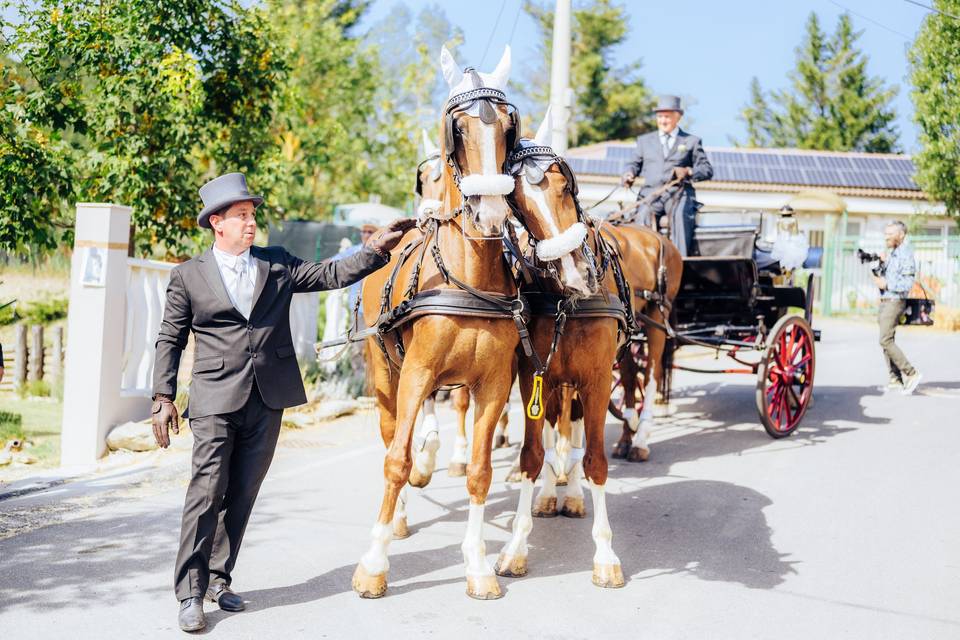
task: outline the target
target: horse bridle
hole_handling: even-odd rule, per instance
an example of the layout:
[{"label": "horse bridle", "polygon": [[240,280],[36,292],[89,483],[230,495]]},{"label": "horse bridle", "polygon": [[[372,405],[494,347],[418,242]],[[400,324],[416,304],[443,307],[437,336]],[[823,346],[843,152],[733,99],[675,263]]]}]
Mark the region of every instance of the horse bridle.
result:
[{"label": "horse bridle", "polygon": [[[508,107],[511,127],[506,137],[506,147],[509,154],[519,140],[521,131],[521,123],[518,108],[508,101],[504,92],[490,87],[483,87],[478,73],[472,68],[467,68],[464,72],[471,77],[474,89],[451,96],[445,104],[443,130],[446,163],[452,168],[458,188],[463,177],[463,172],[456,159],[456,139],[455,122],[457,113],[469,109],[475,102],[479,102],[479,118],[485,124],[494,124],[498,119],[495,105],[504,105]],[[507,162],[505,161],[502,171],[507,174]]]},{"label": "horse bridle", "polygon": [[[418,164],[416,172],[415,194],[421,197],[423,196],[423,181],[422,174],[424,166],[433,161],[439,160],[440,156],[440,152],[439,150],[432,153]],[[441,174],[440,163],[437,162],[430,175],[430,179],[433,181],[438,180]]]},{"label": "horse bridle", "polygon": [[[569,191],[575,204],[577,215],[577,221],[583,223],[587,228],[596,230],[594,224],[584,213],[578,198],[579,190],[578,183],[574,174],[565,160],[554,151],[552,147],[543,145],[517,145],[508,156],[507,164],[512,175],[521,176],[531,185],[539,185],[545,177],[545,172],[534,159],[549,160],[551,166],[555,163],[566,181],[565,189]],[[599,249],[603,258],[598,266],[595,255],[589,244],[589,232],[579,247],[586,264],[590,266],[592,276],[599,282],[603,277],[608,261],[602,237],[597,231],[596,236]],[[554,262],[550,260],[543,269],[535,264],[527,266],[533,271],[541,275],[545,272],[560,285],[562,283]],[[513,213],[525,228],[530,229],[514,199],[508,199]],[[535,249],[535,243],[530,235],[528,240]],[[538,260],[534,250],[534,261]]]}]

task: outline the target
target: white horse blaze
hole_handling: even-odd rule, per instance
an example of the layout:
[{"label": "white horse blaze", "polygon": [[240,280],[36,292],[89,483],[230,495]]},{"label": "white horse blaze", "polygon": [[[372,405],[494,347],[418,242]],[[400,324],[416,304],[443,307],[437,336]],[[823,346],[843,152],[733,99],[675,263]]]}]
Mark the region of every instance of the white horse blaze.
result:
[{"label": "white horse blaze", "polygon": [[586,227],[580,221],[561,233],[551,215],[546,215],[551,211],[547,203],[542,190],[538,187],[528,184],[525,179],[521,179],[520,183],[525,195],[533,200],[541,214],[542,221],[546,226],[550,237],[537,243],[537,254],[540,259],[548,261],[560,258],[562,274],[565,285],[585,295],[590,293],[584,275],[576,266],[571,253],[584,241],[587,231]]}]

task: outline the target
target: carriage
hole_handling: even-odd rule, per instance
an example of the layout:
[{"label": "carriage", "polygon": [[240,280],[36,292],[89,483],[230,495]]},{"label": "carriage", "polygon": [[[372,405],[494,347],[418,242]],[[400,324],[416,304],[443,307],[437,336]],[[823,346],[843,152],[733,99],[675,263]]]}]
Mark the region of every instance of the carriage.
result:
[{"label": "carriage", "polygon": [[[700,256],[684,258],[681,286],[671,314],[671,349],[691,344],[722,354],[732,362],[728,368],[702,368],[672,364],[673,369],[702,373],[732,373],[751,374],[757,377],[755,398],[760,420],[768,434],[774,438],[786,437],[796,430],[811,403],[816,362],[815,345],[821,335],[812,328],[814,274],[785,269],[775,258],[769,231],[779,222],[775,214],[744,212],[737,217],[748,224],[698,225],[696,235]],[[623,383],[618,366],[609,411],[623,421],[624,402]],[[645,338],[642,331],[630,337],[631,357],[639,362],[645,357]],[[819,268],[822,258],[821,248],[810,248],[802,265],[803,270]],[[701,213],[698,217],[701,221],[713,216]],[[645,399],[638,397],[638,412]]]}]

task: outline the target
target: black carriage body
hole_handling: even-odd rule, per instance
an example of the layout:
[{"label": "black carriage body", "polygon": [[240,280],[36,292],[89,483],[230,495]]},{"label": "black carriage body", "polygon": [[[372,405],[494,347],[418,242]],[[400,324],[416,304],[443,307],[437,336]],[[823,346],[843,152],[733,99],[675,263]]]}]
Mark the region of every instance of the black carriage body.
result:
[{"label": "black carriage body", "polygon": [[800,287],[774,284],[775,272],[759,270],[756,261],[751,258],[725,256],[685,257],[681,287],[674,305],[676,311],[675,328],[681,332],[707,330],[715,334],[737,334],[728,337],[741,340],[758,332],[761,325],[769,328],[792,308],[808,309],[807,291]]}]

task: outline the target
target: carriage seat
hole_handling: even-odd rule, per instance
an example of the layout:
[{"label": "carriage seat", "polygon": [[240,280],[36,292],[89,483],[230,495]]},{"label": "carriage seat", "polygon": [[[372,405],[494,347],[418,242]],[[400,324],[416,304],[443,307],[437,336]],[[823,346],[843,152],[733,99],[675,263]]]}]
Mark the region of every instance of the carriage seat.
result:
[{"label": "carriage seat", "polygon": [[753,258],[758,231],[757,225],[723,225],[697,226],[694,231],[694,235],[700,256],[713,257],[730,257]]}]

